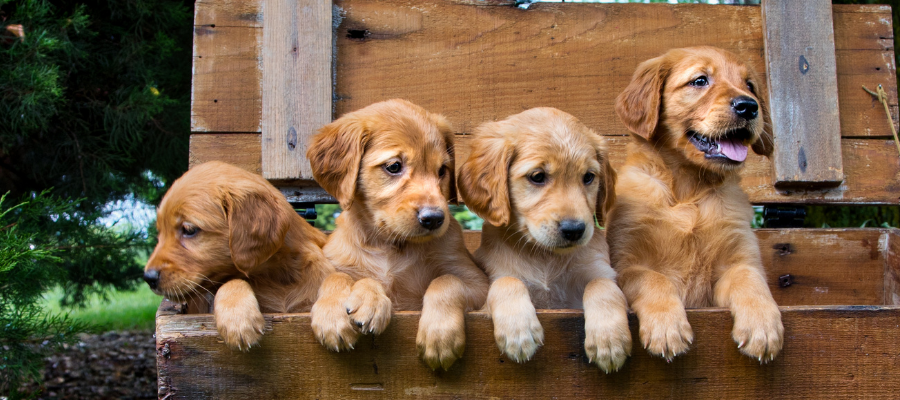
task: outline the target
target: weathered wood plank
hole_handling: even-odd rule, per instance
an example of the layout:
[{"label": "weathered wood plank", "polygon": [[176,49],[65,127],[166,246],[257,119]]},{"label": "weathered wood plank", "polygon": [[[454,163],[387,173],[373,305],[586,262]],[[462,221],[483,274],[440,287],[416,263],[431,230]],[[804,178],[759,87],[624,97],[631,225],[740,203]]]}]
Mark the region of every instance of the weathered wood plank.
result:
[{"label": "weathered wood plank", "polygon": [[[526,11],[506,6],[473,7],[465,2],[344,0],[335,3],[347,12],[336,37],[338,47],[336,116],[391,97],[405,97],[431,110],[447,114],[458,131],[464,132],[486,120],[503,118],[527,108],[542,105],[560,107],[606,135],[627,135],[614,113],[613,99],[626,85],[638,63],[675,46],[707,44],[721,46],[742,55],[764,73],[760,7],[736,6],[616,4],[536,4]],[[228,34],[207,26],[202,30],[209,39],[195,45],[195,69],[200,70],[197,55],[202,55],[206,75],[194,85],[193,132],[259,132],[260,106],[259,72],[229,64],[258,66],[260,37],[248,30],[259,30],[258,3],[220,0],[197,3],[197,27],[219,20],[242,24],[245,34]],[[842,132],[845,137],[891,135],[882,107],[860,88],[861,83],[871,87],[883,84],[891,99],[892,111],[897,119],[897,98],[890,8],[886,6],[835,5],[833,11]],[[214,98],[235,99],[242,96],[237,102],[213,103]],[[347,37],[362,34],[363,40]]]},{"label": "weathered wood plank", "polygon": [[[732,321],[729,311],[717,309],[688,310],[688,319],[696,336],[691,350],[671,363],[652,357],[638,345],[621,371],[606,375],[587,362],[583,349],[584,332],[582,312],[539,312],[539,318],[545,330],[545,344],[530,362],[519,365],[502,357],[494,344],[491,321],[482,313],[470,313],[467,318],[467,347],[464,356],[448,371],[433,372],[416,356],[415,339],[419,313],[397,312],[386,332],[377,338],[363,338],[352,352],[331,353],[317,343],[309,327],[309,314],[266,314],[267,329],[259,346],[246,353],[228,350],[218,339],[211,315],[161,315],[157,320],[157,346],[160,396],[167,399],[272,398],[626,398],[753,399],[766,398],[894,398],[900,389],[900,370],[895,350],[900,345],[897,324],[900,319],[900,307],[840,307],[782,307],[785,336],[784,350],[771,364],[763,365],[740,354],[730,336]],[[639,343],[637,319],[629,316],[635,344]]]},{"label": "weathered wood plank", "polygon": [[[900,259],[885,262],[888,255],[883,252],[890,231],[879,229],[757,229],[757,235],[770,290],[779,305],[787,306],[810,305],[868,305],[895,304],[887,301],[888,289],[885,266],[896,268],[900,277]],[[474,252],[480,245],[481,231],[465,231],[464,237],[466,245],[470,252]],[[898,252],[896,256],[900,258],[900,243],[894,243]]]},{"label": "weathered wood plank", "polygon": [[[900,162],[894,145],[891,140],[873,139],[842,139],[842,146],[845,180],[843,184],[835,188],[800,190],[777,188],[772,185],[773,180],[772,161],[751,153],[742,172],[742,186],[754,204],[797,203],[820,204],[900,204]],[[191,165],[213,160],[220,160],[232,163],[249,171],[258,173],[261,159],[259,134],[193,134],[191,140]],[[612,136],[606,138],[610,151],[610,161],[616,169],[623,164],[625,159],[625,146],[630,139],[626,137]],[[463,160],[468,156],[470,147],[470,135],[456,135],[457,160]]]},{"label": "weathered wood plank", "polygon": [[885,296],[883,304],[890,305],[900,305],[900,231],[893,229],[888,231],[886,237],[885,256],[885,267],[884,288]]},{"label": "weathered wood plank", "polygon": [[332,5],[330,0],[269,0],[264,3],[262,55],[263,62],[262,85],[262,162],[263,176],[268,179],[280,180],[297,179],[313,179],[312,170],[306,156],[309,141],[318,128],[332,121]]},{"label": "weathered wood plank", "polygon": [[841,154],[841,139],[832,6],[830,0],[813,0],[801,2],[786,0],[763,0],[761,7],[765,48],[769,106],[772,128],[775,139],[774,166],[776,185],[807,187],[838,185],[844,179]]}]

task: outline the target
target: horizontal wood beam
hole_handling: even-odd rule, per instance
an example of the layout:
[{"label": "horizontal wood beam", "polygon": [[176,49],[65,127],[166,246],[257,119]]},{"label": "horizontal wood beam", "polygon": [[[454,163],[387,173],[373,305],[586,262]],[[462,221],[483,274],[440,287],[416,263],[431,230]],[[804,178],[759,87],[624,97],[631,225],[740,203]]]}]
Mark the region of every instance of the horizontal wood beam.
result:
[{"label": "horizontal wood beam", "polygon": [[[834,188],[801,190],[777,188],[773,186],[773,171],[772,160],[750,153],[742,173],[742,186],[754,204],[796,203],[801,204],[878,204],[895,205],[900,204],[900,185],[900,163],[895,145],[891,140],[879,139],[845,139],[841,141],[845,178],[844,184]],[[191,135],[190,156],[190,165],[196,165],[203,162],[217,160],[228,162],[255,173],[261,173],[260,134],[198,134]],[[630,139],[623,136],[606,136],[612,165],[617,169],[625,162],[625,146]],[[457,160],[464,160],[468,155],[470,147],[470,135],[456,135]]]},{"label": "horizontal wood beam", "polygon": [[545,342],[531,361],[520,365],[501,356],[494,342],[491,322],[484,313],[469,313],[466,319],[467,340],[465,355],[447,371],[432,372],[418,357],[415,344],[419,312],[397,312],[385,333],[377,337],[363,337],[352,352],[334,353],[323,348],[311,334],[309,314],[266,314],[267,328],[260,345],[247,352],[229,351],[218,338],[212,315],[177,315],[169,304],[163,303],[157,318],[157,354],[161,399],[264,398],[432,398],[436,397],[561,398],[651,398],[674,397],[695,399],[824,398],[893,398],[900,390],[900,374],[893,349],[900,347],[896,326],[900,316],[900,306],[781,307],[785,331],[784,349],[774,361],[765,366],[740,354],[730,335],[732,319],[727,309],[689,309],[687,314],[696,338],[690,350],[670,363],[649,356],[639,345],[637,318],[629,315],[634,344],[633,355],[618,373],[605,374],[587,361],[583,349],[584,321],[582,312],[561,310],[539,312],[538,317],[545,331]]},{"label": "horizontal wood beam", "polygon": [[[752,6],[641,4],[534,4],[526,11],[507,6],[487,7],[468,5],[464,1],[344,0],[334,2],[345,14],[335,37],[337,47],[335,116],[390,98],[404,97],[432,111],[446,114],[458,132],[467,132],[483,121],[503,118],[533,106],[554,106],[572,114],[603,134],[628,134],[614,114],[613,100],[625,88],[637,64],[674,47],[706,44],[722,47],[742,55],[763,74],[765,70],[760,7]],[[260,70],[262,32],[261,1],[200,0],[196,5],[192,110],[193,132],[260,132],[261,109]],[[883,84],[889,94],[893,119],[898,120],[891,10],[887,5],[834,5],[833,12],[841,131],[844,137],[888,137],[891,133],[882,107],[860,88],[862,84],[872,87]]]}]

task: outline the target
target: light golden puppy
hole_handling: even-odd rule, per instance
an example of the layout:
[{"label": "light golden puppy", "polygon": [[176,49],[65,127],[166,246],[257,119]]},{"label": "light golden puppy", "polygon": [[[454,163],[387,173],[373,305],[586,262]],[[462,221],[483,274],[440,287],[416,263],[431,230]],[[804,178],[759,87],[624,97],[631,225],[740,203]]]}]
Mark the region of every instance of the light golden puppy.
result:
[{"label": "light golden puppy", "polygon": [[616,110],[620,118],[633,133],[625,166],[620,169],[616,191],[618,196],[609,218],[608,234],[613,265],[619,273],[619,283],[639,319],[641,341],[650,353],[669,359],[686,351],[694,338],[684,308],[716,306],[730,308],[734,321],[732,335],[741,352],[761,362],[772,360],[782,348],[783,330],[780,312],[767,286],[757,239],[750,227],[753,212],[746,195],[739,186],[739,172],[750,146],[755,152],[768,156],[772,151],[772,138],[766,127],[766,108],[760,88],[761,80],[752,69],[731,53],[712,47],[675,49],[639,65],[630,84],[617,99]]},{"label": "light golden puppy", "polygon": [[486,123],[475,129],[471,154],[460,170],[459,187],[461,196],[468,207],[485,220],[480,245],[474,257],[488,272],[491,282],[486,308],[491,313],[497,345],[508,357],[518,362],[529,360],[543,341],[543,332],[534,308],[584,308],[586,338],[584,345],[589,360],[607,372],[619,370],[631,352],[631,336],[628,324],[626,299],[614,280],[616,275],[610,266],[608,248],[602,231],[595,232],[595,211],[599,219],[614,200],[615,173],[609,164],[603,139],[572,116],[554,108],[534,108],[500,121]]},{"label": "light golden puppy", "polygon": [[343,210],[323,250],[339,272],[326,279],[313,310],[312,325],[318,339],[327,347],[334,350],[352,348],[359,333],[381,333],[389,322],[392,304],[397,310],[422,310],[416,342],[420,355],[431,368],[448,368],[462,355],[465,346],[464,312],[483,306],[488,286],[487,277],[475,264],[464,245],[461,226],[449,213],[447,202],[454,199],[453,133],[445,119],[405,100],[390,100],[374,104],[346,115],[321,129],[314,138],[307,154],[317,181],[340,202]]},{"label": "light golden puppy", "polygon": [[228,346],[246,351],[259,340],[265,328],[262,312],[305,312],[310,310],[320,284],[334,270],[321,251],[326,236],[310,225],[296,213],[280,192],[260,176],[221,162],[208,162],[191,169],[174,182],[159,206],[157,218],[158,242],[145,267],[144,279],[155,293],[181,302],[215,291],[214,313],[217,329]]}]

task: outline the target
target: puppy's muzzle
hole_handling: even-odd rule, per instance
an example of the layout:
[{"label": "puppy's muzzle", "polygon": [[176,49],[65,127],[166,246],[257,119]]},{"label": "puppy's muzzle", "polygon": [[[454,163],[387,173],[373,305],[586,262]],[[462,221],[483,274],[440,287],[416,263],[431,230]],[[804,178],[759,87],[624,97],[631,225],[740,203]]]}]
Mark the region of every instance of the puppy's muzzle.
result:
[{"label": "puppy's muzzle", "polygon": [[148,285],[152,290],[156,290],[158,286],[160,277],[159,271],[154,269],[146,270],[143,275],[143,279]]},{"label": "puppy's muzzle", "polygon": [[418,221],[421,226],[429,230],[435,230],[441,227],[444,222],[445,216],[444,212],[438,208],[432,207],[426,207],[418,211]]},{"label": "puppy's muzzle", "polygon": [[757,118],[759,106],[755,100],[747,96],[740,96],[732,99],[731,106],[736,115],[741,118],[747,120],[751,120]]},{"label": "puppy's muzzle", "polygon": [[564,220],[559,223],[559,231],[562,237],[567,240],[572,242],[577,241],[582,238],[585,230],[585,222],[578,220]]}]

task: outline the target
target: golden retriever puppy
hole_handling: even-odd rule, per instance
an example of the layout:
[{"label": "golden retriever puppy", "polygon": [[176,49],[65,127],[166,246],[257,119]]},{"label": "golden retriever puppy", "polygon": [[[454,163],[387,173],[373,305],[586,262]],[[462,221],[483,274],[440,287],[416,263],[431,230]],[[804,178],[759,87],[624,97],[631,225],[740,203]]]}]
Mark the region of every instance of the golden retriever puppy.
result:
[{"label": "golden retriever puppy", "polygon": [[312,312],[312,325],[317,338],[327,347],[336,351],[353,348],[359,333],[380,333],[388,324],[392,307],[399,310],[422,310],[416,339],[419,354],[432,369],[449,367],[464,353],[464,312],[483,306],[488,287],[487,276],[474,262],[464,245],[461,226],[449,213],[447,203],[454,200],[454,178],[453,134],[445,118],[404,100],[388,100],[347,114],[321,129],[313,139],[307,154],[317,181],[340,202],[343,210],[323,250],[338,272],[326,279]]},{"label": "golden retriever puppy", "polygon": [[158,242],[145,267],[144,279],[155,293],[182,301],[215,292],[214,311],[217,330],[228,346],[245,351],[258,342],[265,328],[262,312],[305,312],[310,310],[320,284],[334,270],[321,251],[326,235],[313,227],[297,214],[281,193],[262,177],[222,162],[208,162],[191,169],[174,182],[159,206],[157,218]]},{"label": "golden retriever puppy", "polygon": [[747,195],[741,190],[739,172],[750,146],[756,153],[768,156],[772,151],[772,138],[766,126],[767,112],[760,88],[761,80],[753,70],[732,53],[712,47],[695,47],[673,50],[639,65],[630,83],[616,101],[616,113],[633,133],[625,165],[619,171],[616,203],[609,216],[608,233],[613,265],[619,274],[619,282],[640,322],[640,338],[647,351],[668,360],[688,350],[694,334],[686,318],[685,308],[716,306],[730,308],[734,321],[732,335],[741,352],[761,362],[772,361],[782,347],[783,331],[780,312],[767,286],[757,239],[750,227],[753,214]]},{"label": "golden retriever puppy", "polygon": [[475,130],[470,156],[460,169],[459,190],[466,205],[485,220],[480,247],[475,254],[476,260],[485,267],[491,282],[485,310],[491,313],[497,345],[508,357],[518,362],[529,360],[543,341],[543,332],[534,308],[584,308],[586,338],[584,346],[589,360],[607,372],[619,370],[631,352],[631,335],[628,324],[626,298],[615,282],[616,274],[610,266],[608,248],[603,231],[595,231],[595,211],[599,219],[614,200],[615,173],[609,164],[603,139],[572,116],[554,108],[533,108],[502,121],[484,123]]}]

